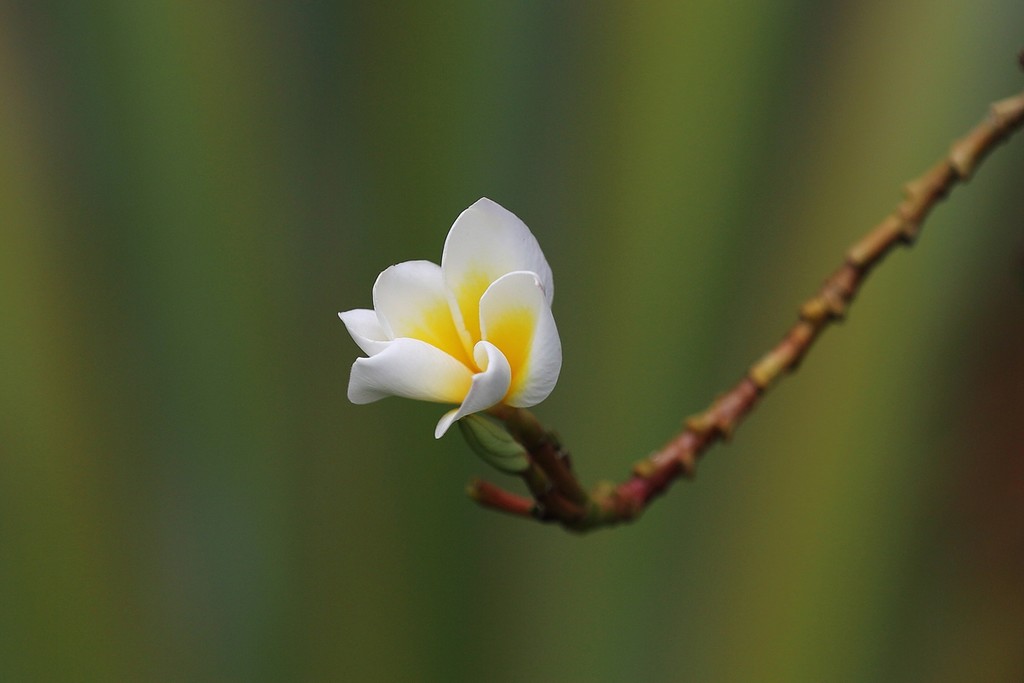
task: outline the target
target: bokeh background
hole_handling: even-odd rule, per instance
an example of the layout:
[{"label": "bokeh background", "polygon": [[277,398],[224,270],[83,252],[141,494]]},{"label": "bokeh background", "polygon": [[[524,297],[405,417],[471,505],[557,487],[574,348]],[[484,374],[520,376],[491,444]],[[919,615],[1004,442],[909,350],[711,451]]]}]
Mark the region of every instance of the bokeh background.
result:
[{"label": "bokeh background", "polygon": [[467,479],[488,472],[454,433],[435,443],[431,429],[445,407],[393,399],[355,407],[344,398],[349,366],[358,354],[335,312],[370,305],[370,285],[384,266],[414,258],[438,259],[450,221],[481,195],[500,201],[530,224],[554,269],[565,362],[559,387],[535,412],[563,435],[586,482],[622,478],[777,340],[851,243],[895,206],[901,184],[929,166],[998,99],[1020,91],[1024,78],[1013,62],[1024,41],[1024,5],[1019,0],[357,3],[89,2],[0,3],[0,680],[20,681],[1024,681],[1024,139],[1014,139],[935,212],[913,250],[896,252],[866,285],[847,322],[826,334],[798,373],[778,386],[727,445],[709,453],[695,482],[678,484],[635,524],[582,537],[481,511],[462,495]]}]

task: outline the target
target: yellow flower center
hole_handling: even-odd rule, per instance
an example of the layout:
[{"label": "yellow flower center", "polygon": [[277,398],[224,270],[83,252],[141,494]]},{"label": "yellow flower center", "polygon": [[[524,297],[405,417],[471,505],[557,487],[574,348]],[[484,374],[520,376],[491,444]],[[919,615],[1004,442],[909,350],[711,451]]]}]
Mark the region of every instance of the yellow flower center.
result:
[{"label": "yellow flower center", "polygon": [[464,364],[474,372],[478,370],[470,352],[465,347],[456,328],[449,307],[446,302],[439,302],[435,305],[424,310],[418,324],[409,330],[407,336],[426,342],[447,353]]},{"label": "yellow flower center", "polygon": [[462,315],[464,324],[470,338],[464,340],[466,351],[471,357],[473,347],[481,338],[479,319],[479,312],[480,300],[493,279],[482,272],[476,271],[466,275],[459,284],[455,292],[457,304]]},{"label": "yellow flower center", "polygon": [[487,339],[502,352],[508,361],[511,369],[512,381],[506,396],[515,393],[523,379],[528,376],[528,364],[536,320],[533,312],[526,308],[513,308],[505,311],[495,320],[488,321]]}]

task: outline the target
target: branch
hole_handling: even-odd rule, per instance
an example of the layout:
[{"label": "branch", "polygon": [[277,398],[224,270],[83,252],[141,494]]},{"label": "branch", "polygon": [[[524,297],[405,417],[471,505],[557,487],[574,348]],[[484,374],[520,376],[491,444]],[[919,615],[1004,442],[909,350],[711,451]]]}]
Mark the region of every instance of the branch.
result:
[{"label": "branch", "polygon": [[760,398],[783,374],[795,370],[821,333],[832,323],[843,318],[869,272],[897,245],[909,245],[916,239],[929,212],[959,182],[965,182],[990,151],[1024,124],[1024,93],[992,104],[988,116],[964,137],[954,143],[946,157],[930,169],[904,186],[904,200],[883,220],[847,251],[844,262],[824,283],[819,292],[801,306],[798,320],[773,349],[756,362],[735,387],[718,397],[706,410],[687,419],[686,428],[658,451],[634,465],[631,478],[619,485],[601,484],[589,495],[578,485],[567,454],[552,433],[541,426],[529,411],[501,406],[490,411],[529,452],[533,465],[522,475],[534,497],[534,502],[480,481],[470,484],[470,496],[486,507],[545,521],[554,521],[573,531],[586,531],[633,520],[676,479],[694,477],[698,459],[714,443],[729,438]]}]

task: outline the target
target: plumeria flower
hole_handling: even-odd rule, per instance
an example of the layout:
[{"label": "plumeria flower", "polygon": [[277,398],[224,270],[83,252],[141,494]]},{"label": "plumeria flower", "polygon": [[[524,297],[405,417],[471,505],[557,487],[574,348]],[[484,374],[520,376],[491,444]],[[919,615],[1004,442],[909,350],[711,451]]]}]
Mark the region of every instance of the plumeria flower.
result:
[{"label": "plumeria flower", "polygon": [[379,275],[373,287],[373,310],[357,309],[338,313],[356,344],[369,356],[358,358],[352,367],[347,397],[355,404],[366,404],[391,395],[458,405],[439,420],[434,435],[439,439],[456,420],[502,403],[516,408],[536,405],[551,393],[561,368],[561,345],[551,310],[553,287],[551,270],[534,236],[519,218],[490,199],[482,198],[460,214],[448,232],[439,266],[429,261],[410,261],[391,266]]}]

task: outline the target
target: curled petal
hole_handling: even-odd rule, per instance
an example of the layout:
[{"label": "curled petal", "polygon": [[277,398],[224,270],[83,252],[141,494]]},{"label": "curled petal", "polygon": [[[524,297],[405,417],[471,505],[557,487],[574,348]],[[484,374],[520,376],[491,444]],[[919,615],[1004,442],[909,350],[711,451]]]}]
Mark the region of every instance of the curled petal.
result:
[{"label": "curled petal", "polygon": [[484,371],[473,375],[470,389],[459,407],[446,413],[438,423],[435,432],[435,438],[440,438],[455,421],[467,415],[492,407],[501,401],[508,391],[511,380],[511,370],[507,360],[500,350],[488,342],[482,340],[474,348],[475,361]]},{"label": "curled petal", "polygon": [[512,381],[503,402],[516,407],[529,407],[541,402],[550,394],[559,377],[562,355],[558,332],[539,277],[535,273],[519,271],[507,274],[497,280],[487,289],[480,302],[480,319],[483,338],[500,349],[511,367]]},{"label": "curled petal", "polygon": [[357,404],[369,403],[391,395],[427,401],[457,403],[461,402],[470,390],[473,375],[465,365],[439,349],[420,340],[404,338],[398,338],[370,358],[358,358],[352,366],[348,391],[349,400]]},{"label": "curled petal", "polygon": [[445,283],[452,294],[452,310],[465,340],[479,340],[479,301],[487,287],[502,275],[515,271],[530,271],[536,273],[549,306],[553,296],[553,280],[551,270],[535,238],[525,224],[515,215],[489,199],[481,198],[459,215],[446,238],[441,264]]},{"label": "curled petal", "polygon": [[382,327],[392,338],[406,337],[421,340],[438,348],[473,368],[468,349],[463,343],[455,327],[440,267],[432,262],[419,260],[405,262],[389,267],[378,276],[373,288],[374,309]]},{"label": "curled petal", "polygon": [[391,340],[380,324],[375,311],[366,309],[353,309],[338,314],[353,339],[364,352],[371,356],[375,355],[384,349]]}]

